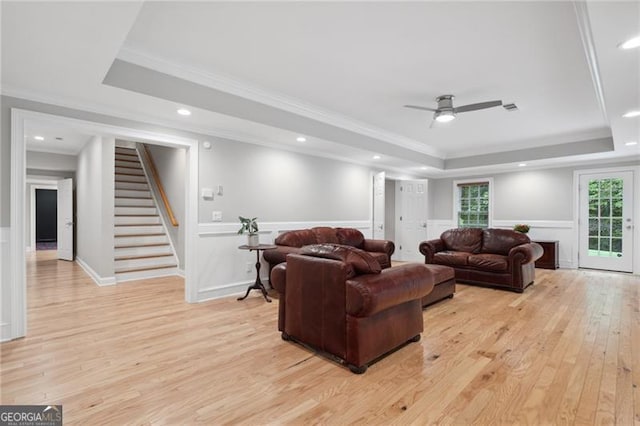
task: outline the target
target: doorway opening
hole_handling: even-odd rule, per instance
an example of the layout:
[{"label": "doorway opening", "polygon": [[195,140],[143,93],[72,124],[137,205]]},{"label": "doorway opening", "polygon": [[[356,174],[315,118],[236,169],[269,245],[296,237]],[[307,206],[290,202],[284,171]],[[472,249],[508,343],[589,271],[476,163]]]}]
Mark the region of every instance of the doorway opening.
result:
[{"label": "doorway opening", "polygon": [[[11,112],[12,117],[11,134],[11,217],[9,257],[10,273],[9,294],[11,299],[9,314],[11,320],[7,328],[8,333],[3,334],[3,340],[9,340],[25,336],[27,332],[27,297],[26,268],[27,264],[26,253],[29,242],[26,235],[28,224],[23,224],[29,216],[26,210],[27,156],[27,147],[25,142],[30,136],[29,129],[34,123],[45,122],[56,128],[74,128],[80,132],[95,135],[106,135],[111,139],[119,138],[139,142],[181,148],[185,150],[184,188],[181,194],[184,200],[184,267],[184,299],[188,302],[196,302],[198,298],[197,293],[195,263],[186,260],[196,258],[197,216],[198,140],[167,134],[105,124],[13,108]],[[108,233],[103,229],[93,229],[95,240],[105,239]],[[113,189],[113,182],[107,183]],[[110,230],[113,239],[113,225]]]},{"label": "doorway opening", "polygon": [[35,191],[35,245],[35,250],[57,250],[57,216],[58,212],[57,205],[57,189],[52,189],[36,188]]}]

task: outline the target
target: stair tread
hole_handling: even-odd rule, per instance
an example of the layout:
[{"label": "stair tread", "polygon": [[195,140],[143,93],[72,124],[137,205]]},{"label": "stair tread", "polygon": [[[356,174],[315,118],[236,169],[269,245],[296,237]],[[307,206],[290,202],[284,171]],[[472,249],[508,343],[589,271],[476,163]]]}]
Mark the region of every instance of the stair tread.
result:
[{"label": "stair tread", "polygon": [[140,176],[144,177],[146,175],[142,174],[126,173],[119,172],[117,172],[116,171],[115,176]]},{"label": "stair tread", "polygon": [[132,196],[124,196],[120,195],[113,198],[118,199],[140,199],[149,200],[153,199],[152,197],[148,197]]},{"label": "stair tread", "polygon": [[115,258],[116,261],[121,260],[131,260],[142,259],[153,258],[166,257],[173,256],[173,253],[157,253],[159,254],[139,255],[117,256]]},{"label": "stair tread", "polygon": [[137,224],[115,224],[114,226],[119,227],[123,227],[142,226],[162,226],[162,224],[160,223],[139,223]]},{"label": "stair tread", "polygon": [[149,189],[145,189],[127,188],[115,188],[116,191],[135,191],[146,192],[150,192],[150,190]]},{"label": "stair tread", "polygon": [[149,267],[131,268],[116,269],[114,273],[125,273],[143,271],[159,269],[177,268],[177,264],[173,263],[175,264],[159,265]]},{"label": "stair tread", "polygon": [[158,236],[163,236],[167,235],[163,232],[164,233],[156,233],[136,234],[123,234],[115,235],[116,238],[121,237],[139,237]]},{"label": "stair tread", "polygon": [[113,216],[118,217],[157,217],[160,215],[156,214],[116,214]]},{"label": "stair tread", "polygon": [[124,248],[128,248],[149,247],[170,246],[170,244],[166,243],[149,243],[147,244],[136,244],[130,245],[114,246],[115,249]]}]

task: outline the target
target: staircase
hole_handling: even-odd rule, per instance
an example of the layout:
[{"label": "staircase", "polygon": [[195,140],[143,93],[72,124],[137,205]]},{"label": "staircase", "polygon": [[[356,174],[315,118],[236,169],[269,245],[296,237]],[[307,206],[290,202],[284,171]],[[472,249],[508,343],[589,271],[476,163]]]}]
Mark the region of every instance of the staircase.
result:
[{"label": "staircase", "polygon": [[177,274],[177,259],[162,221],[137,152],[134,148],[115,146],[115,216],[114,220],[115,228],[114,232],[115,248],[115,273],[117,282]]}]

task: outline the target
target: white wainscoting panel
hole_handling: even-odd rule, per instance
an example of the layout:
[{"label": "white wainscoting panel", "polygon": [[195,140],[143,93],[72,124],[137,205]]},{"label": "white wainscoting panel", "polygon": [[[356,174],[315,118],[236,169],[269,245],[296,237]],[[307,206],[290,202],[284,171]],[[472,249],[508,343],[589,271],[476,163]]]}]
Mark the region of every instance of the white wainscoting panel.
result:
[{"label": "white wainscoting panel", "polygon": [[11,339],[11,308],[10,304],[11,296],[10,280],[9,257],[9,243],[10,227],[2,227],[0,230],[0,284],[1,282],[0,290],[2,293],[0,299],[1,306],[0,311],[2,315],[0,319],[0,341],[6,341]]},{"label": "white wainscoting panel", "polygon": [[575,231],[573,221],[558,221],[536,220],[521,220],[517,221],[511,220],[493,220],[492,226],[496,228],[512,229],[517,224],[528,224],[531,228],[528,234],[529,238],[533,241],[538,240],[559,240],[559,263],[561,268],[575,269],[578,265],[574,265],[573,258],[574,250],[578,250],[574,246]]},{"label": "white wainscoting panel", "polygon": [[[202,223],[198,224],[197,273],[198,302],[233,295],[244,294],[248,286],[255,281],[256,273],[255,269],[256,253],[238,249],[239,246],[247,243],[247,235],[237,235],[240,225],[234,221],[224,223]],[[259,222],[260,233],[260,243],[271,244],[279,234],[290,230],[305,229],[321,226],[338,227],[347,227],[359,229],[366,236],[371,232],[371,220],[362,220],[360,221],[289,222]],[[268,264],[262,260],[260,273],[262,282],[268,285]],[[251,297],[261,297],[258,291],[252,291]]]},{"label": "white wainscoting panel", "polygon": [[456,226],[452,220],[446,219],[435,219],[427,221],[427,231],[428,239],[430,240],[439,238],[441,234],[445,231],[449,229],[455,228]]}]

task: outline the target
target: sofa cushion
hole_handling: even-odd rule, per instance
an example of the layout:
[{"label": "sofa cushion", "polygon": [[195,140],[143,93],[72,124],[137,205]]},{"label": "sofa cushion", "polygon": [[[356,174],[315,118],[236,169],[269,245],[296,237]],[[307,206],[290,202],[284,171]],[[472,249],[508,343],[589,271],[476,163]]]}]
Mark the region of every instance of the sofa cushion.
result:
[{"label": "sofa cushion", "polygon": [[446,250],[462,252],[475,253],[481,252],[483,231],[481,228],[458,228],[456,229],[450,229],[441,234],[441,239],[444,243]]},{"label": "sofa cushion", "polygon": [[485,253],[487,254],[473,254],[468,257],[468,265],[476,267],[480,269],[493,271],[500,272],[506,272],[508,269],[508,257],[502,255]]},{"label": "sofa cushion", "polygon": [[306,245],[315,244],[317,243],[316,236],[313,230],[306,229],[302,230],[289,231],[284,233],[275,238],[275,245],[280,245],[294,247],[302,247]]},{"label": "sofa cushion", "polygon": [[471,253],[466,252],[452,251],[443,251],[435,254],[434,257],[434,263],[443,265],[452,266],[466,266],[468,263],[467,259]]},{"label": "sofa cushion", "polygon": [[375,258],[365,251],[353,247],[334,244],[317,244],[308,246],[302,248],[299,254],[338,260],[350,265],[357,274],[379,274],[382,270],[381,266]]},{"label": "sofa cushion", "polygon": [[310,230],[315,234],[315,243],[318,244],[330,243],[337,244],[341,244],[336,234],[336,229],[329,227],[315,227]]},{"label": "sofa cushion", "polygon": [[485,229],[483,232],[481,253],[490,253],[495,254],[508,255],[510,250],[514,247],[523,244],[530,243],[530,239],[524,234],[512,230],[504,229]]},{"label": "sofa cushion", "polygon": [[346,245],[362,249],[364,244],[365,239],[363,234],[359,230],[352,228],[336,228],[336,235],[338,239],[339,244]]}]

